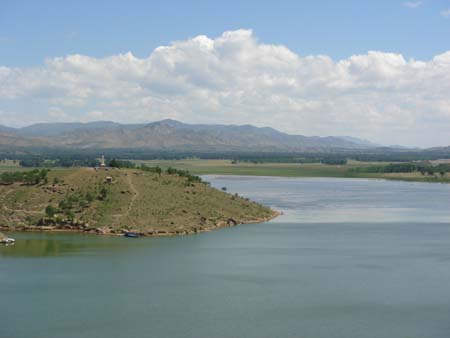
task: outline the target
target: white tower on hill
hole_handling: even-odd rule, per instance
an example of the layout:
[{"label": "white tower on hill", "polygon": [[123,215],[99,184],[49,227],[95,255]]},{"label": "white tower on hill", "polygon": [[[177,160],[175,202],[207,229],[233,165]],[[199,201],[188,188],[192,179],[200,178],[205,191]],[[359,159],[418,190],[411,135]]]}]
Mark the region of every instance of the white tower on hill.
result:
[{"label": "white tower on hill", "polygon": [[106,167],[104,155],[102,155],[101,158],[100,163],[100,167]]}]

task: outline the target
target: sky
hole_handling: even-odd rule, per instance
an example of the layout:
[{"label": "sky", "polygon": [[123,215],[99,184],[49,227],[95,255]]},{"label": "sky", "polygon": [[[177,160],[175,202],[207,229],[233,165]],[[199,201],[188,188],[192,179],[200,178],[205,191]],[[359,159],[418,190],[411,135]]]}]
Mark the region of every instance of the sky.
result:
[{"label": "sky", "polygon": [[348,135],[387,145],[393,144],[424,147],[450,145],[450,0],[306,1],[117,1],[40,1],[0,0],[0,124],[18,127],[38,122],[111,120],[125,123],[146,122],[169,118],[191,123],[252,124],[258,126],[270,126],[285,132],[310,136]]}]

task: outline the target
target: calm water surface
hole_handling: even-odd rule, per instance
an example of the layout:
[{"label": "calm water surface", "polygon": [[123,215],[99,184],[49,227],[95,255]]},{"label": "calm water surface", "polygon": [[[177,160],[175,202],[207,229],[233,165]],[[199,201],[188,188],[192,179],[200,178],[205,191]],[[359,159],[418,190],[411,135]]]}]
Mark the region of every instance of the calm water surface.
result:
[{"label": "calm water surface", "polygon": [[88,235],[15,233],[16,246],[0,246],[0,338],[151,338],[178,337],[207,338],[266,338],[287,337],[328,338],[450,338],[450,185],[369,180],[235,177],[208,176],[215,187],[224,187],[283,211],[284,215],[269,223],[240,226],[188,237],[131,239]]}]

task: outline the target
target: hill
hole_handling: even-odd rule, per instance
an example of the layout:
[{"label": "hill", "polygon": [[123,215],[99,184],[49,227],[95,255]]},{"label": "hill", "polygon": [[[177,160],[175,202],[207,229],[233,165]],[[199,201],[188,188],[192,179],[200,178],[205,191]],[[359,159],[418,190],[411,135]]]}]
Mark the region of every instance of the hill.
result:
[{"label": "hill", "polygon": [[67,230],[100,233],[119,233],[126,229],[136,231],[146,235],[162,235],[195,233],[214,229],[220,227],[267,220],[275,216],[275,212],[268,208],[238,196],[228,194],[189,177],[183,177],[176,173],[159,173],[132,169],[107,169],[80,168],[67,170],[53,170],[46,174],[36,171],[34,175],[23,173],[17,177],[39,177],[33,186],[32,180],[0,185],[0,228],[12,230]]},{"label": "hill", "polygon": [[[147,124],[121,124],[105,121],[86,123],[51,123],[37,124],[14,130],[8,130],[8,135],[18,138],[24,146],[31,144],[36,147],[43,147],[47,146],[74,149],[142,149],[162,151],[312,151],[339,149],[369,149],[377,146],[366,141],[348,137],[308,137],[300,135],[289,135],[268,127],[261,128],[249,125],[219,125],[187,124],[172,120],[163,120]],[[6,137],[0,137],[0,145],[9,143]]]}]

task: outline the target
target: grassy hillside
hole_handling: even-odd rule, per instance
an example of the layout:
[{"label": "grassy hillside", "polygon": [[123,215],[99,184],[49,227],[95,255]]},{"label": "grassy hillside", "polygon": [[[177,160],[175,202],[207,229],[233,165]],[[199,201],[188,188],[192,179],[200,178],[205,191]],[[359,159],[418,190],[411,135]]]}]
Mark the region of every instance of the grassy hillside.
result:
[{"label": "grassy hillside", "polygon": [[[137,231],[150,235],[179,234],[210,230],[217,227],[265,220],[274,216],[274,212],[270,209],[237,196],[231,195],[198,182],[189,182],[187,178],[174,174],[160,174],[131,169],[119,169],[97,170],[90,168],[77,168],[79,169],[55,170],[49,171],[47,180],[36,185],[26,185],[20,182],[9,185],[0,185],[0,227],[12,229],[67,229],[97,232],[120,232],[125,229]],[[106,181],[109,175],[111,182]]]}]

